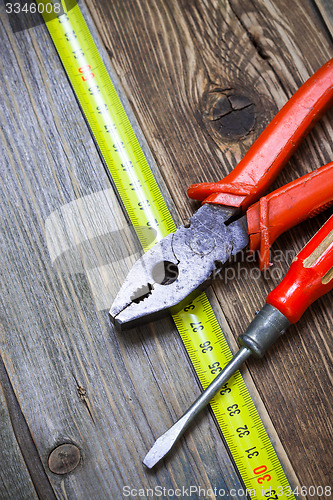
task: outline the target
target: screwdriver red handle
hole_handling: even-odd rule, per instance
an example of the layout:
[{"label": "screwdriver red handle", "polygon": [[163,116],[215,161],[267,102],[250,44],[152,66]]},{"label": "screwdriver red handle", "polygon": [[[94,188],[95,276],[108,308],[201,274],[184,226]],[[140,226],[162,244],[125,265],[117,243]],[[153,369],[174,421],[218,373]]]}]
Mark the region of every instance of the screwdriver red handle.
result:
[{"label": "screwdriver red handle", "polygon": [[259,199],[265,192],[304,138],[314,125],[333,104],[333,59],[331,59],[303,84],[278,113],[251,147],[247,153],[230,174],[218,182],[194,184],[189,187],[187,192],[189,197],[206,203],[219,204],[238,207],[245,209]]},{"label": "screwdriver red handle", "polygon": [[303,249],[293,261],[284,279],[267,297],[265,306],[258,312],[244,333],[240,335],[238,339],[240,344],[245,347],[256,357],[262,357],[266,351],[285,331],[291,323],[296,323],[308,307],[317,299],[333,289],[333,215],[331,217]]},{"label": "screwdriver red handle", "polygon": [[319,213],[327,208],[333,203],[333,162],[330,163],[286,185],[263,197],[249,208],[246,213],[249,236],[250,236],[250,250],[254,251],[260,249],[260,258],[259,262],[261,271],[269,266],[269,255],[270,247],[277,237],[295,225]]},{"label": "screwdriver red handle", "polygon": [[333,215],[324,225],[301,251],[291,265],[287,274],[280,284],[267,296],[266,303],[271,305],[277,309],[292,323],[297,322],[308,307],[317,299],[328,292],[333,289]]}]

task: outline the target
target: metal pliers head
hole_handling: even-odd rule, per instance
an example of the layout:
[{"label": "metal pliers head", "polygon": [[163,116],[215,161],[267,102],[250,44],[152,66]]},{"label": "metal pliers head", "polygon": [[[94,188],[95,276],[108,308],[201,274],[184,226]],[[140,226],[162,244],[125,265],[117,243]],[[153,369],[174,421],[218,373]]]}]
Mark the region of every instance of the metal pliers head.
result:
[{"label": "metal pliers head", "polygon": [[139,323],[141,318],[153,319],[163,314],[171,308],[180,309],[187,302],[207,287],[218,270],[231,256],[247,245],[249,240],[246,226],[243,219],[229,224],[240,211],[234,208],[215,205],[203,205],[192,217],[187,225],[179,227],[176,232],[168,235],[140,258],[133,266],[111,308],[110,314],[116,325],[121,328],[129,328]]}]

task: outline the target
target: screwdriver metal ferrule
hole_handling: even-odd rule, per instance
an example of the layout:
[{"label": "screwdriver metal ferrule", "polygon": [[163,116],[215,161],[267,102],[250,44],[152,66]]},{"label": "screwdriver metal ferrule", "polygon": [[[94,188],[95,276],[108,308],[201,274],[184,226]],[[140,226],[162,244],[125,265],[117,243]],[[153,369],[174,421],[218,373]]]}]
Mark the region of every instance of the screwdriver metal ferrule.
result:
[{"label": "screwdriver metal ferrule", "polygon": [[289,327],[290,323],[286,316],[273,306],[269,304],[265,304],[263,307],[254,318],[244,333],[237,338],[241,346],[247,347],[251,352],[253,356],[259,358],[263,357],[266,351],[286,330]]}]

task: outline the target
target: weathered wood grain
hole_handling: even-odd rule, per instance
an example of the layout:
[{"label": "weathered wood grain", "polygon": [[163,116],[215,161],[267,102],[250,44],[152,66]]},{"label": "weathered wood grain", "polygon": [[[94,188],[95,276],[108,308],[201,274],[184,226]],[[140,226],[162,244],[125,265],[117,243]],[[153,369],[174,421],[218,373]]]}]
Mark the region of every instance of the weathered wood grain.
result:
[{"label": "weathered wood grain", "polygon": [[3,365],[0,360],[0,433],[1,438],[0,457],[1,468],[0,469],[0,491],[2,500],[9,500],[13,498],[19,498],[23,500],[34,500],[38,498],[26,464],[23,459],[21,451],[15,435],[13,420],[16,415],[11,411],[13,407],[12,401],[8,401],[8,393],[5,392],[6,385],[10,384]]},{"label": "weathered wood grain", "polygon": [[[112,62],[138,118],[182,217],[186,219],[195,207],[186,197],[186,187],[193,182],[216,180],[229,172],[273,115],[308,77],[333,55],[331,39],[314,4],[310,0],[293,3],[292,9],[289,1],[180,1],[92,3],[90,11],[106,46]],[[327,296],[311,308],[296,327],[291,328],[288,335],[276,346],[262,363],[249,362],[251,373],[302,485],[308,486],[328,484],[332,476],[331,432],[332,402],[331,370],[332,366],[332,296]],[[274,249],[282,252],[281,260],[275,262],[281,272],[248,281],[249,272],[254,271],[254,264],[244,262],[242,275],[222,286],[218,283],[214,289],[234,335],[243,331],[256,310],[260,308],[268,291],[275,285],[292,261],[286,250],[296,253],[328,216],[323,215],[300,226],[276,242]],[[332,159],[332,111],[316,127],[276,182],[277,187],[327,162]],[[220,100],[231,94],[241,95],[252,102],[255,112],[254,127],[243,137],[228,137],[224,130],[216,129],[214,118],[222,105]]]},{"label": "weathered wood grain", "polygon": [[314,0],[314,2],[319,11],[321,16],[322,16],[323,21],[331,35],[333,38],[333,3],[329,0]]},{"label": "weathered wood grain", "polygon": [[[125,484],[135,488],[196,486],[233,489],[241,486],[215,424],[206,410],[169,459],[152,473],[142,467],[141,460],[155,438],[173,422],[200,392],[171,319],[124,334],[114,333],[104,306],[110,288],[110,277],[120,280],[138,249],[113,196],[110,183],[46,31],[42,26],[13,35],[5,15],[1,15],[0,44],[5,48],[0,59],[0,141],[1,155],[0,208],[1,212],[0,295],[1,353],[19,404],[57,498],[120,499]],[[291,12],[287,1],[206,2],[117,0],[88,4],[112,63],[157,162],[159,173],[151,162],[174,216],[185,220],[196,206],[185,198],[186,186],[194,181],[218,179],[230,171],[275,112],[313,71],[329,58],[333,49],[321,22],[308,0]],[[332,459],[330,448],[332,318],[331,297],[320,301],[262,363],[250,362],[248,367],[263,400],[251,389],[258,406],[265,404],[282,441],[280,457],[286,449],[301,485],[329,485]],[[214,286],[212,301],[232,345],[234,336],[242,331],[278,277],[250,281],[243,274],[236,280]],[[317,127],[281,177],[277,186],[332,159],[332,114]],[[67,476],[52,475],[46,464],[52,448],[64,442],[77,443],[83,457],[78,468]],[[278,240],[276,249],[298,249],[326,217],[321,216]],[[252,103],[229,124],[218,119],[222,99],[235,97],[243,96]],[[242,116],[246,119],[245,137],[240,129]],[[275,264],[285,272],[287,258]],[[26,474],[21,457],[17,457],[17,466]],[[244,263],[245,273],[254,269],[253,264]],[[285,458],[290,476],[294,473]],[[117,245],[112,244],[116,231]]]}]

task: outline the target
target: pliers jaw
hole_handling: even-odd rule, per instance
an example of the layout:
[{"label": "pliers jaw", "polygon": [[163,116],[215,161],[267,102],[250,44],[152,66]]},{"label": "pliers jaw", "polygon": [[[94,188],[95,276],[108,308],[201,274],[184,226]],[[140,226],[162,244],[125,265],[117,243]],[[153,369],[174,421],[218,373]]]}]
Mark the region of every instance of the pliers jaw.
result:
[{"label": "pliers jaw", "polygon": [[150,319],[154,319],[168,313],[171,307],[173,312],[179,310],[202,291],[208,287],[217,271],[231,256],[247,246],[249,240],[245,216],[231,223],[239,214],[238,209],[216,205],[204,204],[191,218],[188,225],[179,227],[176,232],[167,236],[139,259],[134,265],[126,279],[111,308],[110,313],[111,317],[117,326],[122,329],[130,328]]},{"label": "pliers jaw", "polygon": [[176,266],[174,270],[177,269],[178,262],[172,251],[172,244],[173,234],[169,234],[135,262],[115,299],[109,312],[112,320],[119,329],[125,329],[139,324],[139,318],[144,315],[143,311],[147,308],[146,303],[150,304],[152,315],[163,306],[162,302],[158,307],[155,298],[156,294],[161,295],[166,285],[163,285],[162,269],[164,268],[164,263],[168,263],[166,275],[170,276],[172,269],[172,265]]}]

